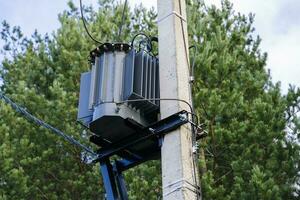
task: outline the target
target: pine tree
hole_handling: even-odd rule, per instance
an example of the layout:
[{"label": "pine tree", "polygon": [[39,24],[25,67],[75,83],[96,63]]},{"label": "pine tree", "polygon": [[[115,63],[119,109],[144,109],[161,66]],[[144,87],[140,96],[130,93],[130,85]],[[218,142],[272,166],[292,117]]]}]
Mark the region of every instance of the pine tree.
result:
[{"label": "pine tree", "polygon": [[[198,47],[198,53],[196,59],[196,82],[194,90],[195,104],[203,122],[207,125],[208,137],[205,141],[201,142],[201,157],[202,187],[205,199],[296,199],[300,189],[296,187],[297,179],[299,182],[299,142],[289,140],[290,132],[285,129],[290,120],[286,118],[287,109],[299,105],[299,91],[293,90],[286,96],[282,96],[280,90],[280,84],[272,84],[270,74],[265,70],[267,54],[260,51],[259,46],[261,41],[260,37],[254,38],[253,15],[246,16],[233,13],[232,4],[227,1],[222,1],[222,8],[218,9],[214,6],[208,8],[200,2],[189,7],[189,19],[190,41]],[[294,123],[297,118],[293,113]],[[289,98],[294,104],[287,102]],[[297,135],[297,128],[293,135]]]},{"label": "pine tree", "polygon": [[[3,60],[0,73],[3,84],[0,89],[12,99],[29,110],[33,114],[84,143],[90,145],[82,127],[76,123],[80,74],[89,70],[88,56],[90,51],[96,47],[86,35],[79,14],[79,10],[70,1],[68,10],[59,15],[60,28],[51,35],[41,36],[36,31],[30,39],[23,36],[19,27],[11,27],[3,21],[2,38],[6,43],[4,50],[9,59]],[[34,125],[15,112],[1,101],[0,105],[0,186],[0,199],[104,199],[104,189],[99,171],[98,165],[87,165],[82,161],[81,150],[64,141],[43,128]],[[121,22],[121,14],[123,6],[110,1],[100,1],[98,12],[94,11],[92,7],[86,7],[84,11],[86,19],[89,23],[88,27],[95,38],[99,38],[103,41],[117,41],[118,29]],[[148,21],[153,21],[155,17],[154,11],[147,11],[142,7],[137,7],[133,13],[127,10],[125,23],[124,27],[132,27],[123,30],[121,40],[129,41],[130,36],[145,29],[155,30]],[[132,190],[131,195],[139,197],[155,196],[161,190],[152,189],[152,183],[158,185],[156,179],[151,179],[137,170],[128,173],[129,186]],[[136,174],[148,179],[143,180],[145,186],[143,190],[135,186],[141,182],[134,180]],[[156,171],[159,165],[153,164],[146,169],[151,173],[151,168]],[[136,191],[143,191],[144,194],[136,195]]]}]

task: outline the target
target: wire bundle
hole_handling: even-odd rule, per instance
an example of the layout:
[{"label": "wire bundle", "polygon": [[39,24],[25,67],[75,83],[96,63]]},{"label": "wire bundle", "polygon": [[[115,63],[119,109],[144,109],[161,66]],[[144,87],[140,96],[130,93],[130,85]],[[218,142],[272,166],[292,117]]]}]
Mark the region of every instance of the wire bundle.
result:
[{"label": "wire bundle", "polygon": [[79,142],[73,138],[73,137],[66,134],[56,128],[52,126],[40,119],[39,119],[28,112],[27,109],[20,106],[13,101],[1,92],[0,93],[0,99],[3,99],[5,103],[9,104],[15,111],[21,114],[28,120],[51,131],[57,135],[62,137],[65,140],[69,142],[74,145],[79,147],[88,153],[94,156],[98,155],[92,150]]}]

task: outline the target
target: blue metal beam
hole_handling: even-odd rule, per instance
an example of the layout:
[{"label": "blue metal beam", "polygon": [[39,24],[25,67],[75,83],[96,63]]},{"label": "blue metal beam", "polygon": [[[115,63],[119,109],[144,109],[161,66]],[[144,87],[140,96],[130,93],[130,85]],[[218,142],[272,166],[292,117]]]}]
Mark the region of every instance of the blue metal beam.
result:
[{"label": "blue metal beam", "polygon": [[115,175],[117,185],[120,197],[121,200],[128,200],[128,197],[126,185],[124,178],[122,174],[122,171],[119,170],[116,162],[113,166],[113,168]]},{"label": "blue metal beam", "polygon": [[109,200],[117,200],[118,198],[118,193],[116,185],[115,180],[114,172],[111,164],[108,157],[107,159],[100,160],[100,165],[101,173],[103,178],[103,182],[105,187],[106,195],[106,199]]},{"label": "blue metal beam", "polygon": [[162,120],[144,129],[144,132],[147,133],[145,136],[138,138],[134,135],[118,142],[110,145],[106,147],[99,149],[97,152],[99,155],[98,159],[100,159],[112,156],[119,153],[128,148],[139,143],[141,143],[145,141],[150,140],[156,137],[159,137],[175,129],[188,122],[188,114],[186,111],[182,111],[178,113],[177,113]]},{"label": "blue metal beam", "polygon": [[[159,156],[160,149],[163,141],[163,137],[162,136],[175,129],[188,122],[188,113],[185,111],[181,111],[154,124],[144,129],[144,136],[137,138],[134,136],[125,139],[116,143],[112,143],[108,145],[97,151],[98,157],[94,162],[100,162],[100,166],[104,184],[107,196],[106,199],[109,200],[128,200],[127,190],[122,172],[128,169]],[[156,146],[153,152],[145,154],[141,157],[134,154],[131,155],[131,152],[127,150],[131,146],[143,144],[144,146],[144,142],[150,141],[157,140]],[[122,157],[123,159],[115,161],[113,167],[110,162],[110,157],[114,155],[123,155],[123,153],[127,157]],[[138,152],[139,155],[142,152]]]}]

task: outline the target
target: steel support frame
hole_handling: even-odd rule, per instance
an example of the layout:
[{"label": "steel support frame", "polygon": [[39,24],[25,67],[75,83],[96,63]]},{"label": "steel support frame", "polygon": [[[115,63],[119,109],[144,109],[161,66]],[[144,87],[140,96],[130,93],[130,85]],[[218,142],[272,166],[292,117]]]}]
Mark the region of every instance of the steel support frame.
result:
[{"label": "steel support frame", "polygon": [[183,110],[160,121],[148,127],[144,130],[150,133],[142,138],[138,138],[134,140],[128,141],[128,139],[123,141],[116,144],[112,144],[99,150],[98,151],[98,158],[94,162],[100,162],[100,171],[102,175],[106,193],[106,200],[128,200],[126,185],[122,172],[127,170],[140,164],[152,159],[155,157],[155,152],[154,154],[142,157],[138,155],[134,155],[130,158],[123,158],[119,160],[115,160],[112,165],[110,159],[111,157],[118,154],[131,146],[149,139],[157,138],[158,142],[158,147],[160,148],[162,144],[163,140],[163,136],[169,132],[189,122],[188,117],[188,112]]}]

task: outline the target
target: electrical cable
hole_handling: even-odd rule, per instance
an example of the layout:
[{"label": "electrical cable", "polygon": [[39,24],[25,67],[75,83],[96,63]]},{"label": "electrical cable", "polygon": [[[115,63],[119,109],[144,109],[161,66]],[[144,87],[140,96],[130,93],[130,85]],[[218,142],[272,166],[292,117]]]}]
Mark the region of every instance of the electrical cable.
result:
[{"label": "electrical cable", "polygon": [[97,43],[101,45],[102,43],[103,45],[103,43],[95,39],[90,33],[88,29],[86,24],[87,22],[85,18],[84,19],[83,11],[82,0],[80,0],[80,5],[81,19],[82,21],[86,32],[90,38],[92,40]]},{"label": "electrical cable", "polygon": [[5,103],[9,104],[13,109],[21,114],[28,120],[51,131],[57,135],[60,136],[66,140],[74,145],[79,147],[88,153],[94,156],[98,155],[94,152],[94,151],[82,144],[76,140],[71,136],[67,135],[61,131],[56,128],[37,118],[31,114],[24,108],[20,106],[13,101],[2,93],[1,91],[0,93],[0,99],[3,99]]},{"label": "electrical cable", "polygon": [[190,112],[194,114],[194,112],[192,107],[190,103],[185,100],[181,99],[173,98],[149,98],[147,99],[133,99],[121,101],[115,102],[117,101],[103,101],[96,105],[94,106],[98,106],[98,105],[110,103],[121,104],[133,102],[146,101],[177,101],[182,102],[189,106]]},{"label": "electrical cable", "polygon": [[148,52],[149,53],[150,53],[152,49],[152,46],[151,39],[147,34],[140,32],[141,33],[137,33],[132,39],[130,47],[131,46],[133,49],[134,47],[134,42],[137,37],[141,35],[145,37],[146,37],[148,46],[147,45],[148,49],[147,48]]},{"label": "electrical cable", "polygon": [[125,1],[122,13],[122,21],[119,27],[118,41],[119,39],[120,41],[123,26],[124,24],[125,16],[125,12],[127,5],[127,0],[125,0]]},{"label": "electrical cable", "polygon": [[[105,44],[104,43],[97,40],[91,35],[86,24],[87,24],[87,22],[83,14],[83,9],[82,0],[80,0],[80,7],[81,19],[83,23],[84,28],[86,32],[90,38],[92,40],[97,43],[101,45]],[[152,53],[152,41],[150,37],[144,33],[140,32],[141,33],[136,34],[133,38],[130,45],[133,49],[134,45],[134,42],[137,36],[143,35],[143,36],[147,38],[147,53]],[[125,13],[128,2],[128,0],[125,0],[123,9],[122,14],[122,21],[119,27],[118,40],[120,40],[123,27],[125,18]],[[156,55],[152,55],[155,57],[156,57]]]},{"label": "electrical cable", "polygon": [[[187,44],[185,38],[186,38],[185,36],[185,32],[183,23],[183,19],[181,18],[180,17],[181,29],[183,37],[184,47],[185,51],[186,59],[188,66],[190,66],[190,64],[188,56],[188,51]],[[181,0],[177,0],[179,1],[179,12],[182,17],[182,9]]]},{"label": "electrical cable", "polygon": [[[201,199],[201,188],[198,183],[197,172],[198,167],[197,162],[198,154],[197,150],[194,155],[193,153],[193,170],[196,187],[198,188],[197,193],[197,199]],[[184,47],[185,51],[186,59],[188,65],[190,68],[190,64],[188,56],[188,51],[185,37],[185,33],[184,29],[183,20],[184,19],[180,18],[182,34],[183,36]],[[194,127],[192,129],[192,145],[195,146],[196,146],[196,131]],[[194,108],[192,96],[192,84],[193,80],[192,80],[188,82],[190,86],[189,88],[191,96],[191,101],[192,101],[191,105],[193,111],[194,109]],[[179,10],[181,17],[182,15],[182,9],[181,0],[178,0],[179,6]],[[190,77],[194,78],[193,75],[194,74],[190,74]],[[190,69],[190,73],[193,73]],[[192,117],[192,121],[194,121],[193,119]]]},{"label": "electrical cable", "polygon": [[196,58],[195,60],[196,54],[197,52],[198,54],[198,49],[196,45],[193,45],[188,48],[190,49],[194,48],[195,49],[194,52],[194,56],[193,60],[192,65],[190,68],[190,78],[191,76],[193,80],[190,82],[194,83],[193,82],[195,78],[195,62]]},{"label": "electrical cable", "polygon": [[194,119],[195,116],[197,120],[196,123],[197,125],[198,123],[198,116],[195,114],[193,106],[187,101],[182,99],[174,98],[151,98],[147,99],[136,99],[128,100],[117,102],[114,103],[119,104],[134,102],[145,101],[177,101],[185,103],[189,107],[190,111],[191,112],[187,112],[192,115],[192,122],[195,122]]},{"label": "electrical cable", "polygon": [[[193,45],[189,47],[189,49],[193,48],[195,49],[194,52],[194,57],[192,62],[192,66],[188,67],[190,68],[189,73],[190,71],[190,77],[189,86],[191,94],[192,94],[192,86],[194,82],[195,78],[194,74],[195,64],[195,60],[196,54],[198,51],[197,46]],[[195,168],[198,168],[197,164],[198,152],[196,148],[195,153],[193,160],[193,161]],[[197,131],[194,128],[193,132],[194,130],[193,137],[194,137],[193,140],[193,146],[194,146],[198,145],[196,143],[197,138],[195,137],[197,137],[195,132]],[[198,194],[197,198],[200,199],[200,195],[202,194]],[[197,185],[199,184],[196,182],[196,186]],[[192,107],[193,105],[193,100],[192,102]],[[196,178],[195,181],[196,181],[198,180]],[[205,132],[204,135],[206,135]]]},{"label": "electrical cable", "polygon": [[[145,45],[145,42],[147,46],[146,46],[147,48],[149,44],[150,43],[145,40],[141,40],[139,43],[138,48],[140,52],[142,48],[142,45]],[[150,53],[150,51],[146,51],[149,53]]]},{"label": "electrical cable", "polygon": [[[194,127],[194,125],[197,129],[201,129],[200,128],[198,124],[199,122],[198,117],[194,112],[194,110],[191,104],[187,101],[182,99],[174,98],[149,98],[147,99],[135,99],[120,101],[119,102],[113,101],[103,101],[95,105],[96,106],[98,106],[102,104],[111,104],[113,103],[118,105],[119,104],[123,104],[133,102],[153,101],[177,101],[185,103],[187,105],[188,105],[190,112],[186,112],[192,116],[192,121],[189,121],[190,124]],[[195,121],[196,118],[196,123]]]}]

